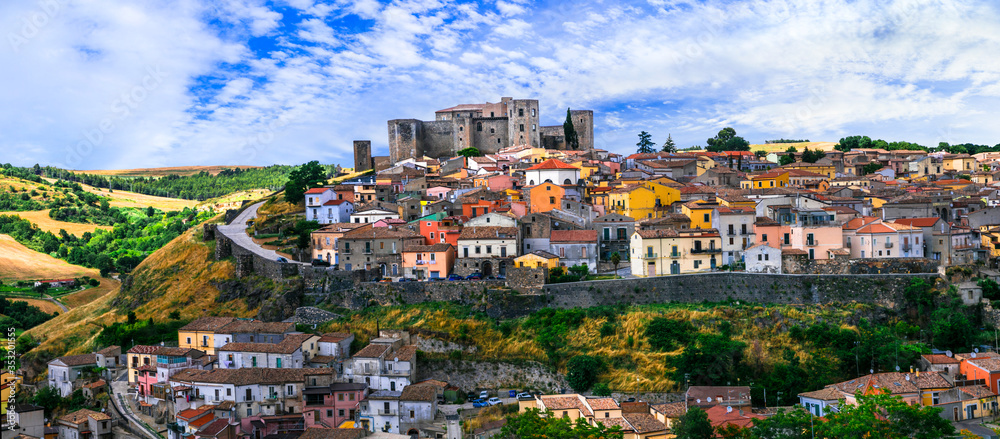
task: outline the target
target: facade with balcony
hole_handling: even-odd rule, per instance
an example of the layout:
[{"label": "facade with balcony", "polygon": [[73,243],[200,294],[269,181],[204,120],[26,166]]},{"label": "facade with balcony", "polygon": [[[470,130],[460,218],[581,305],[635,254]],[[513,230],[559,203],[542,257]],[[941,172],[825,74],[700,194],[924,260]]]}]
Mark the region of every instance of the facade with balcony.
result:
[{"label": "facade with balcony", "polygon": [[611,213],[597,218],[593,222],[595,230],[598,232],[598,257],[603,261],[610,261],[611,254],[617,252],[623,262],[629,259],[629,250],[630,238],[635,229],[635,220],[627,216],[615,213]]},{"label": "facade with balcony", "polygon": [[255,368],[301,368],[318,354],[320,337],[312,334],[290,334],[277,344],[268,342],[260,343],[234,342],[219,348],[219,368],[224,369]]},{"label": "facade with balcony", "polygon": [[303,412],[307,427],[338,428],[344,421],[358,421],[361,401],[365,399],[367,392],[367,385],[360,383],[333,383],[328,386],[318,387],[307,387],[303,392],[304,401]]},{"label": "facade with balcony", "polygon": [[719,207],[712,214],[712,227],[719,231],[722,248],[722,264],[731,264],[744,261],[744,252],[749,248],[754,246],[756,242],[756,236],[754,226],[756,212],[752,208],[747,210],[724,207]]},{"label": "facade with balcony", "polygon": [[440,243],[435,245],[409,247],[402,252],[403,273],[404,277],[418,280],[447,278],[452,272],[456,255],[455,249],[451,244]]},{"label": "facade with balcony", "polygon": [[348,382],[365,384],[373,391],[379,390],[400,391],[415,381],[416,377],[416,346],[402,346],[399,339],[376,339],[344,363],[344,377]]},{"label": "facade with balcony", "polygon": [[402,261],[402,251],[411,246],[419,246],[424,245],[424,238],[419,234],[408,229],[392,226],[388,227],[360,227],[345,233],[339,240],[338,249],[342,268],[349,271],[353,270],[378,268],[382,270],[383,276],[397,278],[403,276]]},{"label": "facade with balcony", "polygon": [[217,405],[227,402],[232,403],[233,418],[237,420],[294,413],[299,414],[303,412],[303,392],[307,384],[312,387],[329,385],[332,380],[332,370],[327,368],[285,369],[260,368],[256,369],[217,369],[209,371],[187,370],[176,375],[172,381],[177,398],[176,410],[200,407],[206,405]]},{"label": "facade with balcony", "polygon": [[368,395],[366,399],[361,402],[359,421],[361,427],[371,432],[383,432],[399,434],[400,432],[399,412],[401,391],[396,391],[378,390]]},{"label": "facade with balcony", "polygon": [[74,390],[78,381],[81,377],[83,369],[90,367],[97,367],[97,356],[94,354],[82,354],[79,355],[60,357],[48,362],[48,374],[47,379],[49,387],[58,389],[62,397],[69,397]]},{"label": "facade with balcony", "polygon": [[905,224],[893,222],[885,222],[875,217],[863,217],[845,223],[843,227],[843,247],[850,251],[851,258],[891,258],[924,257],[924,232],[920,228]]},{"label": "facade with balcony", "polygon": [[722,251],[721,239],[716,229],[659,229],[657,230],[638,230],[633,233],[630,246],[630,259],[632,274],[639,277],[648,277],[714,271],[720,264]]}]

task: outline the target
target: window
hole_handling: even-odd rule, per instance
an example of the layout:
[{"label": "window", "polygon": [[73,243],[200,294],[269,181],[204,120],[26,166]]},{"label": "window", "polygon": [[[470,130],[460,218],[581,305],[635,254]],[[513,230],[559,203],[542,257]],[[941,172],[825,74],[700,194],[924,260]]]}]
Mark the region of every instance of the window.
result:
[{"label": "window", "polygon": [[581,250],[581,258],[587,258],[587,249],[586,247],[582,247]]},{"label": "window", "polygon": [[349,393],[348,396],[348,400],[350,401],[354,401],[355,399],[355,394],[353,393]]},{"label": "window", "polygon": [[524,115],[524,109],[522,108],[520,109],[518,109],[518,115],[519,117],[523,117]]},{"label": "window", "polygon": [[694,263],[694,267],[695,269],[699,268],[701,261],[699,260],[695,260]]},{"label": "window", "polygon": [[555,198],[553,197],[549,197],[549,203],[551,204],[555,204]]},{"label": "window", "polygon": [[783,239],[784,237],[783,242],[785,245],[789,245],[790,243],[790,235],[787,233],[785,233]]},{"label": "window", "polygon": [[191,343],[191,338],[189,337],[186,338],[186,342],[189,346]]},{"label": "window", "polygon": [[762,239],[765,243],[767,240],[767,234],[762,234]]},{"label": "window", "polygon": [[706,213],[703,217],[704,217],[704,222],[709,222],[711,221],[710,214]]},{"label": "window", "polygon": [[652,257],[653,255],[653,248],[652,246],[648,246],[647,249],[647,257]]},{"label": "window", "polygon": [[610,240],[610,228],[605,227],[604,229],[603,227],[603,239],[606,240]]},{"label": "window", "polygon": [[617,231],[617,239],[622,240],[628,239],[626,238],[627,229],[625,228],[618,228]]},{"label": "window", "polygon": [[338,401],[344,401],[344,393],[338,393],[337,396]]},{"label": "window", "polygon": [[561,247],[559,249],[559,256],[564,258],[565,256],[565,248]]},{"label": "window", "polygon": [[481,252],[481,246],[477,246],[479,245],[475,246],[475,252],[476,254],[480,254]]},{"label": "window", "polygon": [[531,115],[533,118],[536,114],[536,111],[537,110],[533,109],[531,111]]},{"label": "window", "polygon": [[435,234],[434,232],[430,232],[430,238],[431,240],[435,239]]},{"label": "window", "polygon": [[519,130],[520,132],[524,132],[524,124],[519,124]]},{"label": "window", "polygon": [[486,253],[488,254],[492,254],[492,247],[491,245],[487,245],[486,248]]},{"label": "window", "polygon": [[762,261],[763,260],[763,256],[762,254],[758,254],[758,261]]}]

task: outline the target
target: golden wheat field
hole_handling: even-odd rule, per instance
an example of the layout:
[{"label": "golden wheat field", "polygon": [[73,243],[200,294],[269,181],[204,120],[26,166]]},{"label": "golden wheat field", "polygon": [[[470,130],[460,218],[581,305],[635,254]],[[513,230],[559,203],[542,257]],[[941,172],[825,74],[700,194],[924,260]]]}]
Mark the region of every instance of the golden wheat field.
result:
[{"label": "golden wheat field", "polygon": [[750,144],[750,151],[760,151],[762,150],[769,153],[772,152],[781,152],[786,151],[789,147],[793,146],[800,152],[807,148],[814,150],[820,150],[826,152],[833,151],[838,142],[805,142],[801,143],[786,143],[764,144]]},{"label": "golden wheat field", "polygon": [[57,305],[48,300],[40,299],[9,298],[9,300],[14,301],[20,301],[28,303],[30,305],[38,307],[41,311],[50,314],[57,313],[62,313],[62,309]]},{"label": "golden wheat field", "polygon": [[107,189],[97,188],[87,185],[81,184],[84,190],[98,195],[110,198],[109,205],[116,207],[123,207],[144,208],[149,206],[166,211],[173,211],[182,210],[185,208],[193,208],[198,205],[199,201],[154,196],[125,191],[117,190],[111,191]]},{"label": "golden wheat field", "polygon": [[100,278],[98,270],[92,269],[70,264],[64,261],[30,249],[19,243],[7,235],[0,235],[0,279],[7,281],[73,278],[88,276],[95,278]]},{"label": "golden wheat field", "polygon": [[112,227],[89,224],[77,223],[58,221],[50,218],[48,209],[41,211],[0,212],[0,214],[15,215],[30,221],[35,224],[42,230],[55,234],[58,234],[60,230],[64,230],[69,233],[79,237],[86,232],[93,232],[99,229],[111,231]]}]

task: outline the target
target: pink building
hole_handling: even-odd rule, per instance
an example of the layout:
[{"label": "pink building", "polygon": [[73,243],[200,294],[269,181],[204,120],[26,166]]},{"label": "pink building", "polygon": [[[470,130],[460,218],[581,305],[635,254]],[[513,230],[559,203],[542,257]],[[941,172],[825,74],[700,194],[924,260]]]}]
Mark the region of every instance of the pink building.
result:
[{"label": "pink building", "polygon": [[434,187],[426,189],[426,195],[429,197],[434,198],[439,200],[443,200],[447,198],[447,194],[453,189],[447,187],[439,186]]},{"label": "pink building", "polygon": [[510,189],[514,189],[518,179],[508,175],[498,175],[487,178],[487,185],[490,191],[498,191]]},{"label": "pink building", "polygon": [[455,247],[446,243],[439,243],[428,246],[414,246],[405,248],[402,253],[404,277],[421,280],[433,278],[446,278],[452,273],[452,269],[456,255]]},{"label": "pink building", "polygon": [[152,393],[152,386],[158,383],[157,372],[157,367],[154,365],[145,365],[138,368],[138,376],[137,380],[138,390],[138,395],[144,399],[142,400],[147,400]]},{"label": "pink building", "polygon": [[362,383],[334,383],[327,387],[306,388],[303,393],[305,398],[303,412],[307,427],[336,428],[345,421],[356,420],[359,410],[359,404],[367,395],[367,385]]}]

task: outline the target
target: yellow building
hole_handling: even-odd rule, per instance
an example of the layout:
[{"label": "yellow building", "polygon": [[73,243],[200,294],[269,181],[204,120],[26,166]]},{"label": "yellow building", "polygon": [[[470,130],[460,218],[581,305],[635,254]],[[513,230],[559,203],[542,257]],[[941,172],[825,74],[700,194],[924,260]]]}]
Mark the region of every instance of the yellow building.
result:
[{"label": "yellow building", "polygon": [[711,271],[715,269],[720,262],[722,247],[720,235],[715,229],[683,229],[679,230],[669,229],[657,229],[655,230],[638,230],[633,233],[630,244],[630,259],[632,274],[639,277],[646,277]]},{"label": "yellow building", "polygon": [[580,168],[580,179],[589,181],[589,178],[594,174],[599,172],[599,168],[596,164],[592,164],[589,160],[577,160],[569,164],[575,167]]},{"label": "yellow building", "polygon": [[973,157],[967,154],[947,154],[942,157],[942,164],[945,170],[955,171],[962,173],[970,173],[979,169],[977,165],[977,160]]},{"label": "yellow building", "polygon": [[756,201],[739,195],[726,195],[724,196],[717,196],[715,201],[720,205],[733,209],[754,210],[756,207]]},{"label": "yellow building", "polygon": [[716,202],[708,202],[703,200],[699,200],[686,203],[682,205],[682,213],[690,218],[691,222],[690,228],[695,229],[712,229],[714,210],[720,207],[720,204]]},{"label": "yellow building", "polygon": [[16,376],[6,369],[0,375],[0,414],[6,415],[11,393],[15,390],[16,386],[21,383],[22,379]]},{"label": "yellow building", "polygon": [[656,212],[657,200],[654,192],[645,186],[639,185],[633,185],[620,188],[610,191],[608,198],[611,205],[609,207],[613,212],[628,216],[637,220],[656,217]]},{"label": "yellow building", "polygon": [[127,351],[126,356],[126,363],[128,371],[128,383],[133,384],[138,383],[139,368],[151,365],[155,366],[157,363],[156,353],[160,348],[160,346],[136,345]]},{"label": "yellow building", "polygon": [[544,267],[549,269],[559,267],[559,257],[546,251],[539,250],[517,257],[514,261],[515,267],[520,267],[535,268]]},{"label": "yellow building", "polygon": [[1000,258],[1000,227],[996,226],[981,226],[980,231],[983,248],[987,250],[990,258]]},{"label": "yellow building", "polygon": [[775,170],[762,174],[751,176],[745,180],[741,181],[741,189],[761,189],[781,187],[787,187],[789,183],[789,176],[787,172],[780,170]]},{"label": "yellow building", "polygon": [[182,348],[188,348],[197,349],[203,351],[209,355],[215,355],[215,347],[216,349],[215,337],[216,331],[235,320],[233,317],[201,317],[182,327],[178,331],[178,346]]},{"label": "yellow building", "polygon": [[[679,189],[665,183],[674,181],[669,179],[661,179],[667,181],[644,181],[642,185],[653,192],[656,200],[655,202],[655,206],[665,208],[671,206],[674,202],[680,201],[681,197]],[[661,215],[657,213],[654,217],[660,217]]]}]

